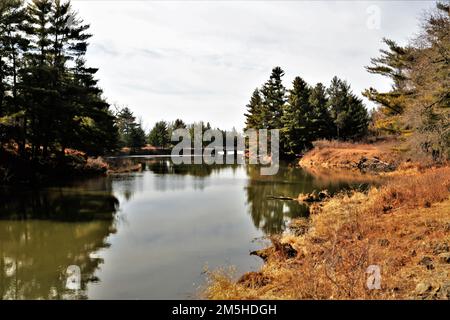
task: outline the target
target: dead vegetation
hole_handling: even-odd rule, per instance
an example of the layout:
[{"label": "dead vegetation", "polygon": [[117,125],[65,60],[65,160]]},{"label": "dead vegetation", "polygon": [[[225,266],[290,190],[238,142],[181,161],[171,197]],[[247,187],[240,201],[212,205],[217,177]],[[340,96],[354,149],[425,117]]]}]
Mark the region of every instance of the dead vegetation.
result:
[{"label": "dead vegetation", "polygon": [[[277,240],[271,248],[266,250],[265,263],[259,272],[248,273],[235,282],[226,270],[210,272],[208,283],[203,294],[210,299],[450,299],[450,166],[416,171],[407,171],[390,179],[382,187],[370,189],[367,193],[357,192],[337,195],[323,202],[312,204],[310,218],[293,223],[293,232]],[[371,290],[367,288],[367,268],[371,265],[379,266],[381,273],[381,290]],[[282,252],[292,247],[288,255]]]},{"label": "dead vegetation", "polygon": [[401,156],[400,151],[394,148],[394,142],[390,140],[369,144],[371,143],[355,143],[336,141],[321,140],[314,142],[314,148],[305,154],[300,161],[299,164],[303,167],[309,168],[314,167],[335,168],[358,169],[361,159],[365,159],[369,160],[376,159],[376,161],[390,165],[396,166],[399,162]]}]

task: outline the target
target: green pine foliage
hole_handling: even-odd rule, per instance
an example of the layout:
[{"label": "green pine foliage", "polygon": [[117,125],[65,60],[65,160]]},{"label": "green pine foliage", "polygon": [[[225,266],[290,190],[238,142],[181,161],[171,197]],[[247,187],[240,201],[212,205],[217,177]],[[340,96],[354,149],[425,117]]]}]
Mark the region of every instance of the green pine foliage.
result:
[{"label": "green pine foliage", "polygon": [[294,155],[299,153],[303,150],[307,149],[311,147],[312,135],[314,131],[312,127],[313,123],[313,115],[312,108],[309,102],[311,90],[307,83],[301,77],[296,77],[293,82],[293,88],[289,92],[288,102],[284,107],[281,119],[282,126],[281,133],[281,140],[284,153],[288,155]]},{"label": "green pine foliage", "polygon": [[35,0],[26,2],[21,0],[2,0],[0,6],[0,142],[18,145],[19,154],[25,159],[48,158],[54,156],[64,155],[66,149],[71,148],[86,152],[91,155],[97,155],[112,151],[117,147],[118,135],[115,119],[108,104],[103,97],[95,76],[97,69],[87,66],[85,58],[88,46],[88,41],[91,36],[88,32],[89,26],[82,21],[72,9],[69,1],[51,0]]},{"label": "green pine foliage", "polygon": [[176,119],[170,127],[170,128],[172,131],[178,129],[185,129],[187,126],[184,121],[180,119]]},{"label": "green pine foliage", "polygon": [[322,83],[318,83],[311,91],[309,98],[309,103],[311,107],[312,111],[312,121],[311,119],[312,127],[312,136],[316,139],[328,139],[332,138],[333,134],[333,130],[331,125],[332,121],[328,107],[328,97],[326,91],[326,87]]},{"label": "green pine foliage", "polygon": [[282,127],[281,117],[283,112],[283,108],[286,101],[286,90],[282,83],[282,78],[284,75],[284,71],[279,67],[275,67],[272,71],[271,75],[268,81],[263,85],[261,89],[262,101],[260,112],[261,122],[262,128],[271,129],[278,129]]},{"label": "green pine foliage", "polygon": [[[171,140],[170,138],[168,124],[164,121],[158,121],[154,126],[150,132],[148,138],[148,143],[153,146],[157,147],[161,147],[163,148],[169,146]],[[177,126],[180,126],[176,129],[180,129],[184,124],[181,120],[176,123]]]},{"label": "green pine foliage", "polygon": [[328,89],[321,82],[312,87],[305,82],[301,77],[296,77],[293,82],[291,90],[286,91],[282,83],[284,72],[281,68],[275,67],[272,71],[270,78],[260,89],[255,89],[246,108],[246,128],[261,129],[280,129],[280,150],[284,156],[290,157],[300,154],[310,148],[314,140],[323,139],[358,140],[367,134],[369,122],[369,115],[361,99],[352,93],[350,85],[336,77],[333,78]]},{"label": "green pine foliage", "polygon": [[330,111],[330,115],[332,120],[332,128],[333,130],[332,137],[343,140],[355,140],[363,137],[367,132],[369,121],[369,115],[361,99],[352,93],[350,86],[347,82],[335,77],[334,77],[331,82],[330,86],[327,91],[329,96],[328,101],[328,107]]},{"label": "green pine foliage", "polygon": [[247,129],[254,128],[261,128],[262,126],[262,98],[259,89],[257,89],[259,88],[255,89],[253,93],[249,103],[247,106],[247,112],[245,113],[246,121],[246,127]]},{"label": "green pine foliage", "polygon": [[126,147],[136,150],[145,146],[146,142],[146,135],[141,123],[136,121],[136,118],[131,110],[127,107],[123,107],[116,112],[115,116],[119,139],[119,145],[121,148]]},{"label": "green pine foliage", "polygon": [[411,47],[401,47],[394,41],[384,38],[383,42],[387,45],[388,49],[384,49],[380,50],[382,56],[371,59],[371,66],[367,66],[366,69],[369,73],[385,76],[392,80],[392,89],[390,92],[382,93],[373,88],[366,89],[363,93],[368,99],[377,103],[383,106],[383,113],[390,115],[394,115],[401,114],[405,108],[406,101],[405,97],[413,93],[408,83],[408,75],[410,72],[410,66],[414,59]]},{"label": "green pine foliage", "polygon": [[392,40],[384,39],[388,49],[382,49],[379,57],[371,59],[371,65],[366,68],[368,72],[386,77],[393,83],[391,90],[387,92],[380,92],[373,88],[365,90],[364,95],[369,99],[377,103],[379,107],[377,111],[379,115],[374,127],[381,132],[402,135],[412,153],[415,157],[421,154],[430,157],[435,161],[444,161],[450,159],[450,66],[450,7],[448,2],[437,2],[434,10],[424,13],[419,31],[406,47],[401,47]]}]

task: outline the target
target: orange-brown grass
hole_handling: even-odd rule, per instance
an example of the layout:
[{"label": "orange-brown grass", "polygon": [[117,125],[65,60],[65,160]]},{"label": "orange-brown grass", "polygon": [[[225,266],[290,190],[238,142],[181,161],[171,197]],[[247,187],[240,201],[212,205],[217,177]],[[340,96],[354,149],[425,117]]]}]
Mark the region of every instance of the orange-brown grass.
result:
[{"label": "orange-brown grass", "polygon": [[445,167],[441,168],[433,168],[426,170],[422,173],[404,175],[391,180],[388,184],[381,189],[378,196],[379,200],[375,205],[374,209],[378,212],[383,212],[391,210],[398,210],[404,208],[425,207],[429,207],[434,203],[442,201],[448,197],[450,185],[450,167]]},{"label": "orange-brown grass", "polygon": [[314,148],[305,154],[300,161],[299,164],[304,167],[320,167],[355,168],[362,157],[371,158],[376,157],[385,162],[393,163],[398,161],[400,154],[393,149],[394,144],[392,141],[382,142],[372,144],[364,143],[355,143],[335,141],[321,140],[314,142]]},{"label": "orange-brown grass", "polygon": [[[450,167],[427,169],[423,172],[391,179],[379,188],[373,188],[367,193],[355,192],[348,194],[341,194],[311,208],[308,231],[301,236],[285,235],[281,241],[292,245],[298,252],[297,257],[288,259],[275,255],[269,257],[259,272],[247,274],[238,281],[233,281],[228,272],[210,272],[208,285],[203,293],[206,298],[215,299],[398,299],[419,298],[416,292],[416,286],[420,283],[430,285],[434,296],[430,293],[428,297],[437,298],[448,298],[443,291],[450,278],[450,264],[441,261],[439,255],[448,250],[450,243]],[[379,265],[381,272],[381,290],[369,290],[366,285],[368,275],[366,271],[369,265]],[[426,257],[431,259],[432,266],[428,267],[420,263]]]}]

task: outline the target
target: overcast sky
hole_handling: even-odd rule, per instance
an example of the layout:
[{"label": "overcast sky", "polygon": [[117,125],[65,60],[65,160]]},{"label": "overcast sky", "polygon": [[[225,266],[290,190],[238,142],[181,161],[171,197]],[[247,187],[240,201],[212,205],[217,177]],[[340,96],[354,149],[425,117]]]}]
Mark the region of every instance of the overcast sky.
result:
[{"label": "overcast sky", "polygon": [[[284,85],[289,88],[294,77],[299,75],[312,85],[318,82],[328,85],[334,75],[347,80],[355,93],[361,96],[361,91],[370,86],[386,90],[390,85],[385,79],[367,73],[364,69],[372,57],[377,56],[383,37],[391,38],[403,44],[417,32],[421,12],[434,6],[433,1],[336,1],[190,1],[162,1],[72,0],[73,7],[85,21],[91,25],[90,31],[93,35],[88,55],[88,65],[101,68],[97,75],[108,102],[129,106],[137,117],[141,117],[147,130],[157,121],[162,119],[171,121],[180,118],[188,122],[201,120],[208,121],[215,127],[226,129],[243,127],[245,107],[253,90],[267,80],[273,67],[280,66],[285,70]],[[368,108],[373,106],[366,101]]]}]

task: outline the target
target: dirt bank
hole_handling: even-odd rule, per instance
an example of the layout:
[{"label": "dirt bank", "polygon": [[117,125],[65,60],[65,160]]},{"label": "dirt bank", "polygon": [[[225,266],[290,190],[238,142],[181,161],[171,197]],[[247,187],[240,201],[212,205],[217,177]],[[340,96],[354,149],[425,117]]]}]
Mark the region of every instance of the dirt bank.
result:
[{"label": "dirt bank", "polygon": [[333,141],[318,141],[314,143],[314,148],[308,152],[300,159],[299,163],[302,167],[309,168],[315,168],[319,167],[326,168],[334,168],[357,169],[364,171],[379,172],[394,171],[397,167],[400,161],[400,153],[394,147],[393,143],[388,141],[371,144],[357,144]]},{"label": "dirt bank", "polygon": [[[251,272],[236,278],[226,270],[220,270],[209,273],[209,282],[203,294],[208,299],[450,299],[450,166],[419,171],[405,171],[389,178],[381,187],[373,188],[368,193],[356,192],[342,194],[312,205],[310,218],[293,221],[292,232],[273,240],[274,245],[264,252],[265,263],[259,272]],[[380,272],[380,289],[371,289],[367,287],[368,275],[367,270],[373,264]]]}]

